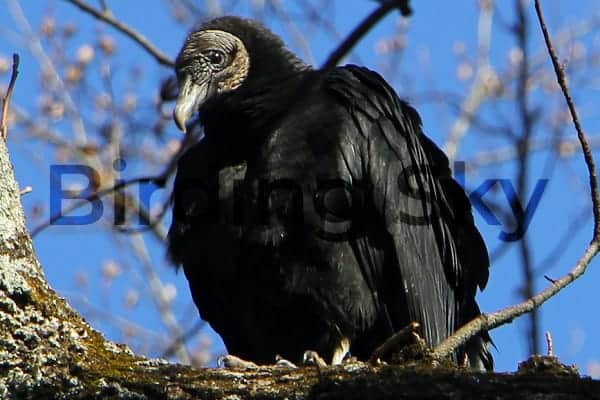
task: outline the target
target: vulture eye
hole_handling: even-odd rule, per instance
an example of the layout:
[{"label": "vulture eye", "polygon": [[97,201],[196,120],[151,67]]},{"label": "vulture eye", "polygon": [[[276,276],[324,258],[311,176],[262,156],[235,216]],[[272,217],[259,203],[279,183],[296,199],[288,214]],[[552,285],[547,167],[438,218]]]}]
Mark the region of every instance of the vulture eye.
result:
[{"label": "vulture eye", "polygon": [[221,66],[223,65],[225,60],[225,56],[223,52],[216,50],[209,50],[204,53],[204,55],[208,60],[210,63],[216,66]]}]

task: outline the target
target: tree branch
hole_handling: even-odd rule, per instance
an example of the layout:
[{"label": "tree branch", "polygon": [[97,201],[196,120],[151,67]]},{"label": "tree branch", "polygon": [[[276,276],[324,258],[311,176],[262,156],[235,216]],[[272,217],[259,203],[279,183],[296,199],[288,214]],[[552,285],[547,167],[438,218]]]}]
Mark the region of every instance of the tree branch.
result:
[{"label": "tree branch", "polygon": [[408,5],[409,0],[397,0],[395,1],[381,1],[381,5],[363,20],[346,38],[330,55],[321,68],[323,70],[327,70],[335,67],[339,62],[358,42],[366,34],[384,17],[392,10],[395,8],[400,8],[401,13],[406,16],[410,15],[411,11]]},{"label": "tree branch", "polygon": [[19,58],[19,54],[13,53],[13,61],[12,72],[8,88],[3,99],[2,106],[1,118],[0,123],[0,137],[5,140],[7,136],[7,120],[9,108],[10,100],[18,74]]},{"label": "tree branch", "polygon": [[489,56],[494,8],[489,2],[481,2],[478,23],[478,54],[476,68],[475,78],[469,89],[467,96],[462,101],[459,114],[453,124],[449,134],[443,146],[443,149],[451,163],[455,160],[460,143],[465,136],[474,119],[477,117],[477,111],[489,97],[499,90],[500,85],[500,80],[494,80],[490,79],[495,73],[489,63]]},{"label": "tree branch", "polygon": [[[537,119],[534,111],[530,106],[528,92],[528,81],[531,74],[528,44],[529,21],[526,12],[526,4],[519,0],[515,0],[514,5],[516,12],[516,22],[513,30],[518,46],[522,54],[522,60],[519,65],[516,93],[517,93],[516,103],[521,132],[515,143],[517,147],[521,149],[517,158],[517,192],[518,198],[525,198],[527,191],[530,160],[531,155],[527,147],[530,141]],[[521,260],[521,267],[524,279],[521,291],[523,299],[529,299],[535,295],[535,279],[533,272],[531,258],[531,249],[529,245],[529,238],[524,234],[525,214],[520,212],[517,216],[517,230],[522,236],[518,246]],[[540,354],[539,347],[539,321],[537,309],[533,309],[528,315],[529,323],[527,338],[529,345],[529,354]]]},{"label": "tree branch", "polygon": [[594,230],[592,240],[579,260],[570,272],[554,282],[548,287],[536,295],[516,305],[501,310],[491,314],[483,314],[466,324],[434,348],[434,357],[447,357],[458,348],[464,344],[475,335],[485,330],[490,330],[507,323],[522,315],[532,311],[584,274],[588,265],[599,251],[600,241],[599,229],[600,223],[600,199],[594,159],[586,136],[580,124],[574,104],[571,98],[563,69],[558,60],[545,24],[539,0],[535,0],[535,8],[544,37],[554,68],[558,82],[568,105],[584,156],[589,175],[590,185],[594,216]]},{"label": "tree branch", "polygon": [[[153,183],[160,187],[164,187],[168,179],[175,171],[177,167],[177,163],[180,158],[194,142],[198,138],[193,135],[186,135],[182,143],[180,148],[177,152],[171,159],[169,163],[162,172],[156,175],[144,176],[120,181],[116,184],[110,187],[100,190],[94,192],[64,210],[61,210],[57,213],[53,215],[45,222],[32,229],[30,234],[33,238],[39,233],[53,224],[63,216],[72,212],[84,206],[90,202],[104,197],[119,190],[135,184],[146,183]],[[162,217],[163,211],[160,214]]]},{"label": "tree branch", "polygon": [[478,317],[463,326],[452,335],[434,348],[434,357],[446,358],[475,335],[485,330],[491,330],[497,327],[505,324],[524,314],[528,313],[542,304],[578,278],[583,275],[588,265],[598,251],[598,242],[594,241],[590,243],[583,255],[575,265],[571,271],[559,279],[553,284],[536,295],[518,304],[498,311],[491,314],[482,314]]},{"label": "tree branch", "polygon": [[594,233],[593,240],[600,240],[600,198],[595,163],[590,146],[579,120],[578,114],[570,94],[563,67],[559,62],[553,45],[545,23],[539,0],[535,0],[535,8],[544,38],[554,69],[558,83],[561,88],[574,124],[578,138],[581,144],[584,157],[588,170],[594,217]]},{"label": "tree branch", "polygon": [[96,9],[81,0],[64,0],[74,5],[86,13],[91,15],[97,19],[106,23],[132,39],[148,52],[160,64],[169,67],[174,67],[174,62],[166,55],[158,49],[146,38],[141,34],[113,17],[110,12],[104,12]]},{"label": "tree branch", "polygon": [[99,200],[105,196],[132,185],[142,183],[153,183],[159,186],[164,186],[164,183],[172,171],[168,172],[168,168],[166,171],[158,175],[138,177],[127,180],[123,180],[112,186],[101,190],[96,191],[70,206],[64,210],[60,210],[57,214],[52,215],[47,221],[39,225],[31,230],[31,234],[32,238],[45,229],[53,224],[63,216],[72,212],[86,205],[91,201]]}]

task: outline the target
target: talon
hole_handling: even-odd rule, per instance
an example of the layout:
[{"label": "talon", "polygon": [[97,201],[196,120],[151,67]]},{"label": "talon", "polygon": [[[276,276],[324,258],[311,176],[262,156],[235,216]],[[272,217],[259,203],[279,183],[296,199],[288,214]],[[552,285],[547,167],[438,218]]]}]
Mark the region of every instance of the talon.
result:
[{"label": "talon", "polygon": [[463,359],[461,365],[463,368],[467,368],[469,365],[469,360],[468,355],[466,352],[463,357]]},{"label": "talon", "polygon": [[331,365],[341,365],[343,361],[348,354],[350,350],[350,340],[346,337],[342,337],[337,345],[334,349],[332,358]]},{"label": "talon", "polygon": [[308,350],[304,352],[303,357],[303,364],[308,365],[315,365],[320,368],[327,367],[327,363],[322,359],[316,351]]},{"label": "talon", "polygon": [[247,361],[235,356],[231,355],[225,355],[217,358],[217,365],[222,368],[236,370],[257,369],[258,365],[250,361]]},{"label": "talon", "polygon": [[349,356],[343,359],[343,363],[349,363],[347,364],[357,363],[359,361],[357,357],[353,356]]},{"label": "talon", "polygon": [[276,355],[276,364],[274,364],[278,367],[286,368],[297,369],[298,367],[293,363],[285,359],[279,355]]}]

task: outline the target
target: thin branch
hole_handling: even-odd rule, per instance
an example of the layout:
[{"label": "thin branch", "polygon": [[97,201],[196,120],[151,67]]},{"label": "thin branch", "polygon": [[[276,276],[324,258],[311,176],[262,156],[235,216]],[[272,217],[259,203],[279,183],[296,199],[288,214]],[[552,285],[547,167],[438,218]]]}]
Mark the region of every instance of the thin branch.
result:
[{"label": "thin branch", "polygon": [[284,28],[287,30],[290,37],[298,49],[300,49],[305,57],[306,61],[313,65],[314,62],[314,58],[309,44],[304,32],[299,29],[293,17],[291,17],[285,7],[279,1],[269,0],[266,4],[270,7],[273,12],[283,24]]},{"label": "thin branch", "polygon": [[500,81],[496,80],[490,79],[495,73],[489,65],[489,54],[494,10],[491,4],[487,2],[481,2],[478,24],[478,54],[475,78],[471,86],[467,95],[464,99],[460,108],[460,113],[455,121],[445,142],[443,148],[451,163],[455,160],[460,143],[466,134],[477,113],[477,111],[490,96],[499,89]]},{"label": "thin branch", "polygon": [[[540,137],[531,137],[525,145],[520,146],[513,144],[491,150],[479,152],[469,159],[463,160],[470,170],[511,161],[520,156],[525,149],[530,153],[554,149],[560,158],[567,158],[575,155],[575,148],[579,145],[579,141],[576,137],[572,138],[562,138],[559,140],[550,140]],[[588,136],[588,141],[593,148],[600,148],[600,135]]]},{"label": "thin branch", "polygon": [[194,142],[198,138],[193,135],[186,135],[182,143],[180,148],[177,152],[171,159],[169,163],[162,172],[156,175],[139,177],[120,181],[116,184],[112,186],[95,192],[82,199],[64,210],[59,210],[59,212],[49,217],[49,220],[35,227],[30,233],[32,238],[45,229],[52,225],[63,216],[86,205],[91,201],[99,200],[105,196],[135,184],[146,183],[153,183],[160,187],[164,187],[168,179],[175,171],[177,167],[177,163],[180,158]]},{"label": "thin branch", "polygon": [[327,70],[335,67],[340,61],[358,42],[366,34],[384,17],[392,10],[396,8],[400,8],[401,12],[404,16],[410,15],[410,9],[408,5],[409,1],[407,0],[395,1],[381,1],[381,5],[363,20],[346,38],[330,55],[321,68],[323,70]]},{"label": "thin branch", "polygon": [[20,190],[19,194],[22,196],[32,192],[33,190],[32,186],[25,186],[24,188]]},{"label": "thin branch", "polygon": [[562,236],[556,238],[556,245],[548,253],[534,270],[534,274],[538,276],[550,270],[560,259],[566,252],[566,250],[571,243],[572,245],[572,240],[585,225],[589,219],[589,213],[587,207],[581,211],[579,215],[569,221],[569,225],[562,235]]},{"label": "thin branch", "polygon": [[[72,97],[67,86],[60,75],[54,61],[46,52],[38,34],[34,30],[24,12],[21,2],[14,0],[6,0],[7,5],[12,15],[15,22],[23,32],[26,39],[27,46],[40,65],[47,73],[49,78],[49,82],[56,86],[54,89],[65,105],[65,115],[69,116],[76,141],[82,143],[86,141],[87,136],[86,128],[80,111]],[[88,164],[98,168],[98,161],[88,156]]]},{"label": "thin branch", "polygon": [[591,194],[593,206],[594,222],[594,233],[593,240],[600,240],[600,198],[595,163],[590,146],[579,120],[578,114],[570,94],[563,67],[560,63],[557,56],[545,23],[539,0],[535,0],[535,8],[547,48],[554,68],[558,83],[561,88],[567,104],[583,151],[585,162],[588,168]]},{"label": "thin branch", "polygon": [[442,358],[447,357],[471,338],[475,335],[485,330],[491,330],[512,321],[516,318],[527,313],[540,306],[545,302],[585,273],[587,266],[597,253],[599,248],[597,242],[594,241],[590,243],[582,257],[580,258],[571,271],[556,281],[551,285],[536,295],[516,305],[505,308],[491,314],[482,314],[459,329],[455,333],[435,347],[433,356]]},{"label": "thin branch", "polygon": [[592,240],[579,260],[567,274],[556,280],[548,287],[534,296],[521,303],[503,309],[491,314],[482,314],[459,329],[452,335],[443,341],[434,348],[434,356],[441,357],[447,357],[475,335],[485,330],[491,330],[512,321],[518,317],[534,310],[584,274],[589,264],[599,251],[600,199],[594,159],[587,139],[580,125],[575,107],[571,99],[563,70],[554,51],[544,20],[539,0],[535,0],[535,8],[548,50],[550,56],[552,60],[556,75],[571,113],[574,125],[581,145],[589,175],[590,187],[594,210],[594,231]]},{"label": "thin branch", "polygon": [[113,17],[111,13],[98,10],[80,0],[64,0],[74,5],[83,11],[108,24],[122,33],[129,37],[136,42],[143,48],[162,65],[169,67],[174,67],[174,62],[157,48],[146,38],[141,34]]},{"label": "thin branch", "polygon": [[133,331],[149,341],[165,341],[163,335],[118,315],[114,312],[103,307],[94,304],[84,295],[78,292],[62,292],[65,296],[80,312],[87,320],[94,322],[98,320],[122,331]]},{"label": "thin branch", "polygon": [[553,346],[553,342],[551,334],[548,330],[547,332],[546,330],[545,335],[547,346],[547,356],[551,357],[554,355]]},{"label": "thin branch", "polygon": [[[516,145],[520,150],[517,160],[517,196],[524,199],[527,189],[530,155],[527,146],[531,138],[536,120],[534,112],[529,105],[528,88],[528,81],[531,74],[530,65],[528,43],[529,22],[526,13],[526,5],[520,0],[515,0],[516,15],[517,21],[513,30],[518,46],[522,53],[523,58],[519,66],[516,93],[517,113],[519,117],[521,133],[516,141]],[[530,299],[535,293],[535,285],[531,259],[531,249],[529,245],[529,239],[524,233],[518,245],[521,258],[521,264],[524,280],[521,292],[524,299]],[[539,318],[538,313],[535,308],[528,316],[529,322],[527,337],[529,345],[529,354],[539,354]],[[517,213],[517,231],[523,234],[525,213]]]},{"label": "thin branch", "polygon": [[140,208],[138,211],[138,215],[143,223],[144,227],[128,226],[121,226],[115,227],[118,232],[127,234],[138,233],[143,233],[149,231],[153,232],[156,237],[161,241],[165,242],[167,236],[164,232],[164,230],[160,228],[160,223],[170,208],[173,196],[172,195],[167,199],[165,200],[161,206],[160,211],[154,215],[151,215],[150,210],[146,210],[140,204]]},{"label": "thin branch", "polygon": [[[166,295],[165,286],[156,272],[147,248],[144,238],[139,234],[134,234],[129,237],[133,252],[140,262],[141,268],[152,294],[151,298],[157,308],[161,320],[171,336],[172,337],[180,337],[182,333],[178,323],[171,308],[172,303]],[[189,364],[190,360],[189,354],[185,345],[181,342],[174,342],[175,350],[174,352],[182,364]]]},{"label": "thin branch", "polygon": [[145,176],[121,181],[110,187],[96,191],[77,202],[53,215],[45,222],[32,229],[30,233],[32,238],[45,229],[53,224],[62,217],[88,204],[92,201],[96,201],[116,191],[138,183],[153,183],[159,186],[164,186],[166,180],[170,174],[165,176],[164,173],[152,176]]},{"label": "thin branch", "polygon": [[198,320],[191,328],[177,336],[172,341],[159,357],[164,359],[169,358],[174,355],[178,348],[185,345],[185,342],[195,336],[199,331],[205,327],[206,323],[204,320]]},{"label": "thin branch", "polygon": [[10,100],[18,74],[18,68],[20,59],[18,54],[14,52],[13,59],[12,72],[8,88],[3,99],[2,106],[2,111],[0,123],[0,137],[5,140],[7,136],[7,120],[9,108]]}]

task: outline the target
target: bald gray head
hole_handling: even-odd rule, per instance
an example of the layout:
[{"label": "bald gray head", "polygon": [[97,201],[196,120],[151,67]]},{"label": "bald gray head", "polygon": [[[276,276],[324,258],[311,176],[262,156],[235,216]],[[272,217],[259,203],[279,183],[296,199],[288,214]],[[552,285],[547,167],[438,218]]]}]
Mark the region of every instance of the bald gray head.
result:
[{"label": "bald gray head", "polygon": [[245,84],[263,84],[267,81],[277,79],[308,67],[287,50],[279,38],[257,22],[236,17],[228,16],[208,21],[189,34],[177,58],[175,67],[179,88],[179,93],[173,115],[178,128],[184,132],[186,121],[208,100],[226,93],[233,93]]}]

